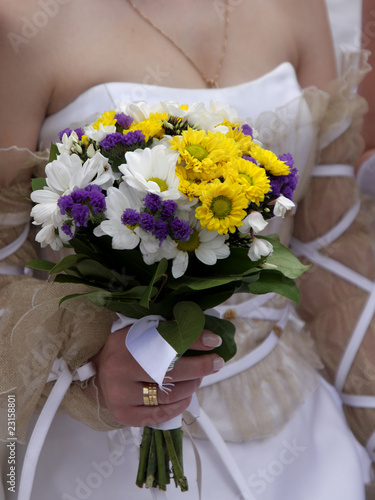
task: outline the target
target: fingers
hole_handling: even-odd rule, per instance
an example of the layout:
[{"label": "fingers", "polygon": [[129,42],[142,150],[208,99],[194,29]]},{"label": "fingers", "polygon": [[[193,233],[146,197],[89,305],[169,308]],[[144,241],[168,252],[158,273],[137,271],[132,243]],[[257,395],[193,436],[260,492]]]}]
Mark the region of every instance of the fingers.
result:
[{"label": "fingers", "polygon": [[146,406],[139,406],[124,408],[117,408],[114,413],[111,412],[116,421],[123,425],[135,427],[153,426],[153,425],[162,423],[175,417],[182,414],[188,407],[191,401],[191,396],[180,401],[166,405],[152,406],[154,407]]},{"label": "fingers", "polygon": [[224,360],[216,354],[203,354],[205,355],[183,357],[178,361],[173,369],[166,374],[170,377],[172,382],[177,382],[185,380],[192,380],[198,378],[202,378],[218,371],[224,366]]},{"label": "fingers", "polygon": [[170,393],[165,393],[158,388],[157,392],[158,406],[145,406],[143,399],[143,387],[145,383],[154,383],[153,379],[147,374],[135,360],[127,349],[124,341],[128,328],[111,334],[103,348],[93,360],[96,365],[97,371],[95,382],[98,388],[100,405],[108,409],[114,418],[121,424],[136,427],[155,424],[168,420],[180,414],[189,406],[192,395],[198,388],[201,382],[202,378],[215,372],[222,368],[224,361],[216,354],[209,351],[221,344],[221,338],[206,329],[190,348],[208,352],[201,355],[184,357],[178,360],[174,368],[167,373],[165,383],[172,383]]},{"label": "fingers", "polygon": [[202,334],[200,336],[197,340],[197,341],[193,343],[190,349],[197,350],[209,350],[220,346],[222,342],[222,341],[221,337],[208,330],[203,330]]},{"label": "fingers", "polygon": [[[167,385],[167,389],[163,390],[158,387],[157,390],[157,400],[159,405],[168,405],[179,402],[191,397],[194,392],[199,388],[202,379],[193,379],[195,380],[181,382],[168,386]],[[144,405],[143,398],[143,384],[140,384],[139,393],[137,398],[137,402],[139,406]]]}]

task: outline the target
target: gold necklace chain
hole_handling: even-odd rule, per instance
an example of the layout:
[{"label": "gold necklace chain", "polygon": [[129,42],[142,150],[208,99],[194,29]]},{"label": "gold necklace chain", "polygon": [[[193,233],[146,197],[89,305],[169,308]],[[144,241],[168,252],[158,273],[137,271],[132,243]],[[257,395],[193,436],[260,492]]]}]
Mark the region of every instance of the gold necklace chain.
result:
[{"label": "gold necklace chain", "polygon": [[229,13],[228,0],[225,0],[225,27],[223,43],[222,49],[219,61],[216,72],[213,78],[208,78],[196,64],[192,58],[185,52],[183,48],[176,43],[171,37],[160,28],[156,25],[134,4],[132,0],[127,0],[129,4],[138,15],[157,31],[165,38],[186,58],[199,74],[209,88],[218,88],[218,84],[217,81],[220,75],[224,58],[226,51],[228,39]]}]

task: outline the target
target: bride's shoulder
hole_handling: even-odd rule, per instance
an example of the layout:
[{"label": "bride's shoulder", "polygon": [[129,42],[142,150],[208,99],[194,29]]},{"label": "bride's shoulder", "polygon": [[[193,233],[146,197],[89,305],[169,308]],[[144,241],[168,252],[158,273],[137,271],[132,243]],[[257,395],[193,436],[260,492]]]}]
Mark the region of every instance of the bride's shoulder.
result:
[{"label": "bride's shoulder", "polygon": [[[48,70],[51,65],[53,55],[49,54],[49,48],[45,43],[46,32],[50,29],[47,15],[40,6],[46,6],[50,0],[18,0],[14,2],[0,0],[0,61],[1,73],[0,100],[2,104],[0,108],[0,147],[7,147],[15,144],[33,149],[36,147],[39,128],[45,114],[52,89],[51,71]],[[57,3],[57,0],[53,0],[50,4]]]}]

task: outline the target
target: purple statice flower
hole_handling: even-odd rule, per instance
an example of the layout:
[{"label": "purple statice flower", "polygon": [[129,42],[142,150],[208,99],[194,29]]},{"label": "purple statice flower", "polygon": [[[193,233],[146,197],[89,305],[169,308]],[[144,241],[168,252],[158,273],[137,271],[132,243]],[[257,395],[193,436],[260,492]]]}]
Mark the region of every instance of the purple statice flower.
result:
[{"label": "purple statice flower", "polygon": [[254,163],[255,164],[257,164],[256,160],[254,158],[247,155],[243,155],[245,156],[242,156],[242,158],[248,161],[250,161]]},{"label": "purple statice flower", "polygon": [[58,135],[60,141],[61,141],[63,136],[66,132],[67,136],[70,136],[72,132],[72,130],[70,128],[65,128],[65,129],[59,132]]},{"label": "purple statice flower", "polygon": [[[64,134],[66,133],[68,137],[69,136],[70,136],[72,132],[72,129],[68,128],[66,128],[58,133],[59,140],[61,141]],[[78,140],[81,140],[83,135],[84,135],[84,131],[80,128],[78,128],[73,131],[76,132],[76,133],[78,137]]]},{"label": "purple statice flower", "polygon": [[86,227],[87,225],[87,221],[90,214],[89,208],[87,205],[83,205],[75,204],[72,209],[71,212],[71,216],[74,220],[75,221],[77,226],[80,227]]},{"label": "purple statice flower", "polygon": [[121,144],[121,139],[122,141],[123,135],[119,132],[114,132],[116,133],[108,134],[99,144],[103,149],[108,150],[117,145],[117,144]]},{"label": "purple statice flower", "polygon": [[[77,189],[69,195],[64,195],[60,197],[57,203],[58,206],[62,215],[67,215],[73,219],[78,227],[87,227],[87,222],[90,216],[90,208],[95,214],[102,212],[106,209],[105,196],[102,192],[102,189],[96,185],[90,185],[83,189]],[[63,231],[69,235],[71,234],[66,227]],[[68,226],[67,223],[63,226]]]},{"label": "purple statice flower", "polygon": [[74,205],[74,203],[71,196],[69,195],[62,195],[57,202],[57,204],[60,209],[60,214],[64,215],[71,210]]},{"label": "purple statice flower", "polygon": [[161,211],[161,219],[165,221],[167,221],[171,219],[174,215],[178,207],[177,203],[175,201],[171,200],[165,200],[163,203]]},{"label": "purple statice flower", "polygon": [[134,226],[139,223],[140,219],[140,215],[136,210],[128,208],[124,211],[122,216],[121,219],[122,224],[132,226]]},{"label": "purple statice flower", "polygon": [[115,116],[116,121],[117,119],[117,124],[124,129],[128,129],[132,123],[133,122],[133,118],[123,113],[116,113]]},{"label": "purple statice flower", "polygon": [[291,200],[293,200],[293,194],[298,182],[298,170],[294,166],[294,161],[292,155],[288,153],[279,156],[280,160],[286,162],[284,163],[290,167],[290,172],[288,175],[280,176],[270,176],[271,191],[273,196],[278,197],[282,194],[282,195]]},{"label": "purple statice flower", "polygon": [[241,127],[243,134],[250,136],[253,138],[253,131],[251,127],[247,124],[245,124]]},{"label": "purple statice flower", "polygon": [[280,156],[279,155],[279,160],[283,161],[286,165],[290,167],[291,170],[294,166],[294,161],[293,157],[290,153],[286,153]]},{"label": "purple statice flower", "polygon": [[78,137],[78,140],[81,140],[83,135],[84,135],[84,132],[82,128],[76,128],[78,129],[74,129],[74,133],[75,131]]},{"label": "purple statice flower", "polygon": [[65,224],[61,226],[61,230],[71,238],[75,237],[74,236],[74,235],[69,224]]},{"label": "purple statice flower", "polygon": [[159,220],[158,220],[156,221],[155,222],[155,227],[153,231],[154,236],[158,239],[160,240],[160,246],[167,237],[169,233],[169,228],[167,223],[163,221]]},{"label": "purple statice flower", "polygon": [[142,144],[144,140],[145,136],[141,131],[137,130],[138,131],[128,132],[125,136],[121,133],[117,132],[107,135],[99,144],[104,150],[109,150],[115,146],[119,145],[126,146],[131,146],[135,144]]},{"label": "purple statice flower", "polygon": [[97,213],[106,210],[105,196],[102,192],[102,188],[95,184],[89,184],[84,190],[86,193],[86,198],[93,209],[94,213]]},{"label": "purple statice flower", "polygon": [[88,197],[88,193],[87,193],[86,189],[80,189],[80,188],[73,191],[70,196],[75,204],[80,204],[85,202]]},{"label": "purple statice flower", "polygon": [[89,202],[94,212],[95,213],[104,212],[102,211],[106,210],[105,195],[100,191],[94,190],[90,192],[89,193]]},{"label": "purple statice flower", "polygon": [[145,136],[140,130],[136,130],[134,131],[130,131],[123,135],[123,138],[121,143],[125,146],[131,146],[135,144],[141,144],[144,142]]},{"label": "purple statice flower", "polygon": [[143,212],[140,216],[140,227],[146,231],[149,232],[153,232],[156,224],[156,222],[153,216],[153,215],[150,214],[146,212]]},{"label": "purple statice flower", "polygon": [[156,212],[162,208],[162,203],[161,199],[158,195],[151,193],[147,193],[147,194],[143,200],[144,202],[145,207],[151,210],[151,212]]},{"label": "purple statice flower", "polygon": [[170,226],[172,230],[172,236],[175,240],[182,241],[188,241],[190,237],[193,232],[188,221],[186,221],[182,220],[177,217],[176,217],[170,222]]}]

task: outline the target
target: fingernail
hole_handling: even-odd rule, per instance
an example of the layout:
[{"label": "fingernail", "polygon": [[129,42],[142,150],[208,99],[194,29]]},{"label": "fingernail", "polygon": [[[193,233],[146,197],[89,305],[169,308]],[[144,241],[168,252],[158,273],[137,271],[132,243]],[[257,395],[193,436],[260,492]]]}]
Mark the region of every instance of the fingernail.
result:
[{"label": "fingernail", "polygon": [[208,347],[217,347],[221,345],[222,341],[221,337],[215,334],[207,332],[204,332],[202,336],[202,344]]},{"label": "fingernail", "polygon": [[215,358],[213,362],[213,368],[214,372],[216,372],[223,368],[224,364],[225,364],[224,360],[220,357],[215,357]]}]

